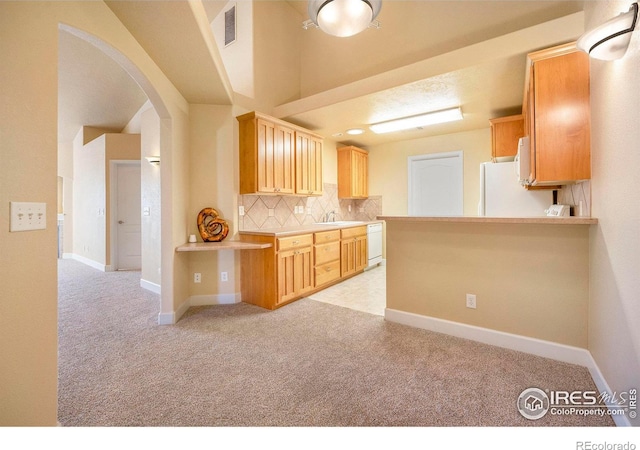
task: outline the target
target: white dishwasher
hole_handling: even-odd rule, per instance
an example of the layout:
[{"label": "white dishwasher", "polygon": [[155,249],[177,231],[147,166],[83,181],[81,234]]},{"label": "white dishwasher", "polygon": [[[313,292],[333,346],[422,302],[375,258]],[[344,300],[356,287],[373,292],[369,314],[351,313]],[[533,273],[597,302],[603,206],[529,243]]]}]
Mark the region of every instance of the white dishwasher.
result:
[{"label": "white dishwasher", "polygon": [[382,223],[367,224],[368,268],[376,265],[382,261]]}]

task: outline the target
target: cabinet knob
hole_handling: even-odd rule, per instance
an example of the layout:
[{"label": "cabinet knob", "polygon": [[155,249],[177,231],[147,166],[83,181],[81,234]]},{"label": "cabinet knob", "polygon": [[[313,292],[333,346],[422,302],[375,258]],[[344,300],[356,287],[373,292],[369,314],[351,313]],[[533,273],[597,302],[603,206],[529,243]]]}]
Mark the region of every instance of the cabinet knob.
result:
[{"label": "cabinet knob", "polygon": [[299,242],[300,241],[294,240],[292,243],[293,245],[297,245]]},{"label": "cabinet knob", "polygon": [[331,267],[326,267],[326,272],[330,272],[331,271]]}]

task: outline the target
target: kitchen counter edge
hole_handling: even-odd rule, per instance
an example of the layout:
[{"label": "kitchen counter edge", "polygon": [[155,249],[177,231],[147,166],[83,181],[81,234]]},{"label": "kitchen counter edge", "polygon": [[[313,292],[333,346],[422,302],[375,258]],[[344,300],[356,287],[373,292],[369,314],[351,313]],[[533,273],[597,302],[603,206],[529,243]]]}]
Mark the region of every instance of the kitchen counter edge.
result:
[{"label": "kitchen counter edge", "polygon": [[278,237],[283,237],[309,233],[314,233],[318,232],[357,227],[362,226],[366,226],[370,224],[383,223],[383,220],[379,219],[378,220],[368,221],[350,221],[352,222],[333,225],[326,224],[319,225],[315,224],[303,225],[295,227],[290,227],[276,228],[257,230],[246,230],[237,232],[240,236],[245,235],[273,236]]},{"label": "kitchen counter edge", "polygon": [[598,224],[598,219],[590,217],[509,217],[492,217],[470,216],[442,217],[404,216],[378,216],[378,219],[385,221],[418,222],[437,222],[460,223],[485,223],[508,224],[540,224],[563,225],[593,225]]}]

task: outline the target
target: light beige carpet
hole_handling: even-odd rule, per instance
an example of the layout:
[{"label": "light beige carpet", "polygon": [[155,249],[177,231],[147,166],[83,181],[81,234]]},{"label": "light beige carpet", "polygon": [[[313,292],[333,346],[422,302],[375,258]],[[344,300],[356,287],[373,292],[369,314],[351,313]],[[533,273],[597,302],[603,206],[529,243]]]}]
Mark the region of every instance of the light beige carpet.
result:
[{"label": "light beige carpet", "polygon": [[548,415],[535,422],[521,417],[516,408],[517,396],[527,387],[570,390],[596,388],[585,368],[387,322],[382,317],[305,299],[272,312],[247,304],[191,308],[175,326],[158,326],[159,297],[140,288],[138,272],[103,273],[67,259],[59,263],[59,421],[64,426],[588,426],[613,426],[610,418]]}]

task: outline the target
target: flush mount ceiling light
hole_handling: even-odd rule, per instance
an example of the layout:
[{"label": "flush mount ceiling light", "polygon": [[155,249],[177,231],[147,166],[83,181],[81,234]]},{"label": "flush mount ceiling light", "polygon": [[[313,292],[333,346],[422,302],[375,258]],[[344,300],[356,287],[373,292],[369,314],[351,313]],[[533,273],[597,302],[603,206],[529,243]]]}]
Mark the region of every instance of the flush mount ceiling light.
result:
[{"label": "flush mount ceiling light", "polygon": [[360,128],[353,128],[346,131],[346,133],[350,135],[360,135],[364,133],[365,131],[364,129]]},{"label": "flush mount ceiling light", "polygon": [[589,54],[590,57],[603,60],[614,60],[623,57],[626,51],[636,24],[638,13],[638,3],[633,3],[628,11],[617,16],[594,29],[587,32],[577,41],[577,47],[581,50]]},{"label": "flush mount ceiling light", "polygon": [[371,125],[370,128],[375,133],[379,134],[416,128],[437,124],[461,120],[463,119],[462,113],[460,107],[447,109],[409,117],[383,122]]},{"label": "flush mount ceiling light", "polygon": [[[323,31],[328,34],[339,37],[345,37],[352,36],[361,32],[372,24],[380,11],[381,7],[381,0],[309,0],[308,5],[308,11],[310,22],[316,25]],[[306,30],[309,24],[305,22],[303,26]]]}]

